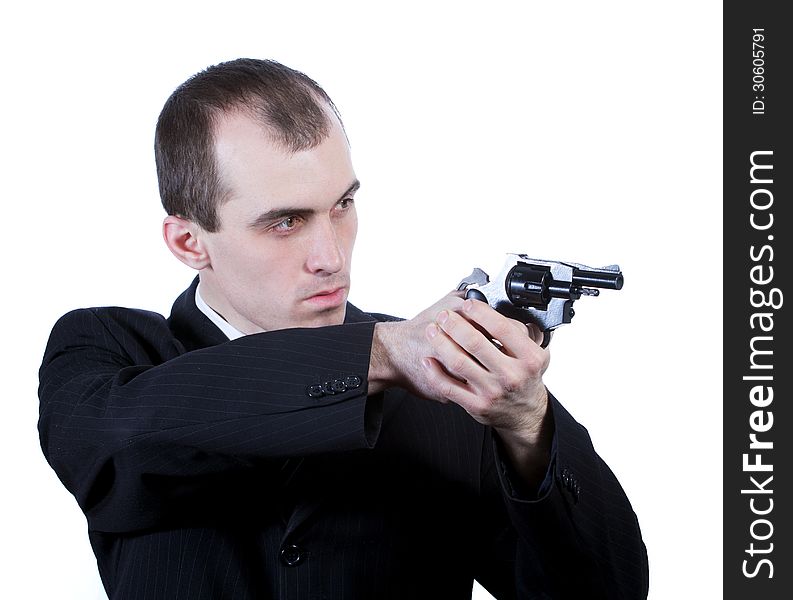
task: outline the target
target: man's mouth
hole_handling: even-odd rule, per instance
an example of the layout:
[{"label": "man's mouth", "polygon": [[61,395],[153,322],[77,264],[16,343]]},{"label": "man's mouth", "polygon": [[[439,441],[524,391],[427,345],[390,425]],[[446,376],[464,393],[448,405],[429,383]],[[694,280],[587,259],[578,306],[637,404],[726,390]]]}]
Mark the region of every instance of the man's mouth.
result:
[{"label": "man's mouth", "polygon": [[319,308],[333,308],[339,306],[345,302],[347,292],[346,287],[342,286],[337,288],[322,290],[307,298],[306,301]]}]

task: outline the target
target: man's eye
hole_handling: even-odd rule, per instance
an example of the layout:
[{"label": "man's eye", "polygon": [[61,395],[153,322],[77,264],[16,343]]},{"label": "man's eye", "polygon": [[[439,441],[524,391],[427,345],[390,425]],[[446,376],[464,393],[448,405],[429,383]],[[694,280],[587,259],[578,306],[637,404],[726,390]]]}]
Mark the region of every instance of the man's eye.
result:
[{"label": "man's eye", "polygon": [[298,222],[296,217],[288,217],[275,224],[272,228],[273,230],[281,232],[292,230],[296,227]]},{"label": "man's eye", "polygon": [[339,201],[338,206],[342,209],[346,209],[350,208],[353,204],[354,203],[354,199],[350,197],[351,198],[345,198]]}]

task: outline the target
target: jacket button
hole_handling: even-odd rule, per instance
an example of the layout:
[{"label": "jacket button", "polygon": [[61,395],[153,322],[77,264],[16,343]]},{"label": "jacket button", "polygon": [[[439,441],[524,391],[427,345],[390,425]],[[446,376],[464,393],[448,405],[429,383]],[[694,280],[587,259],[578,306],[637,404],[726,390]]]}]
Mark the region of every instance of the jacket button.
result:
[{"label": "jacket button", "polygon": [[293,544],[283,547],[280,551],[280,559],[286,566],[293,567],[301,563],[304,557],[304,552],[297,546]]},{"label": "jacket button", "polygon": [[564,487],[570,494],[575,502],[578,501],[581,491],[581,487],[575,475],[567,468],[563,468],[562,470],[560,479]]},{"label": "jacket button", "polygon": [[362,382],[361,378],[357,376],[347,376],[344,381],[345,384],[348,389],[355,389],[361,386]]},{"label": "jacket button", "polygon": [[342,393],[347,391],[347,387],[344,381],[335,378],[331,384],[331,389],[336,393]]},{"label": "jacket button", "polygon": [[563,483],[566,488],[570,488],[569,487],[572,477],[570,472],[568,468],[564,468],[561,473],[561,479]]},{"label": "jacket button", "polygon": [[576,502],[577,501],[578,501],[581,491],[581,489],[580,485],[576,479],[574,479],[572,483],[571,490],[571,492]]},{"label": "jacket button", "polygon": [[316,384],[308,387],[307,392],[308,396],[312,398],[319,398],[325,395],[325,392],[322,385]]}]

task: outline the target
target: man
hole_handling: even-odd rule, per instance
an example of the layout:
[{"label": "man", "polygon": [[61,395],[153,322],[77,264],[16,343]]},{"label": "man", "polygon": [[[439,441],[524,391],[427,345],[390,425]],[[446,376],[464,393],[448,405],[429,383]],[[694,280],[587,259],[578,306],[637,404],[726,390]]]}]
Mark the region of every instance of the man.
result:
[{"label": "man", "polygon": [[84,511],[102,579],[110,598],[469,598],[474,577],[499,598],[645,598],[647,593],[647,561],[636,518],[615,477],[593,451],[588,435],[547,391],[541,380],[550,358],[537,330],[503,317],[485,304],[451,294],[413,319],[401,321],[362,312],[346,302],[356,230],[355,195],[359,187],[340,117],[324,91],[308,77],[272,61],[242,59],[213,66],[185,82],[169,98],[158,120],[155,148],[162,201],[168,214],[163,224],[164,241],[177,258],[198,271],[198,277],[174,305],[170,319],[137,309],[99,308],[69,312],[54,327],[40,371],[41,441],[46,457]]}]

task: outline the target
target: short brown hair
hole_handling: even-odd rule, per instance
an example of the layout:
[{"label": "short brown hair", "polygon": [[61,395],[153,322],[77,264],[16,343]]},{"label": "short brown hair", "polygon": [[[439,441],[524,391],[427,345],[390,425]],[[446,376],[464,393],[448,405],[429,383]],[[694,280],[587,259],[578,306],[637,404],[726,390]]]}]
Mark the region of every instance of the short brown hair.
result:
[{"label": "short brown hair", "polygon": [[193,76],[176,89],[165,103],[157,123],[155,138],[155,155],[161,200],[167,213],[194,221],[207,231],[217,231],[220,227],[218,209],[227,194],[220,179],[214,153],[214,126],[220,115],[236,110],[244,110],[261,123],[276,143],[293,152],[313,148],[328,136],[331,125],[324,104],[339,118],[337,108],[321,87],[312,79],[275,61],[243,58],[214,65]]}]

